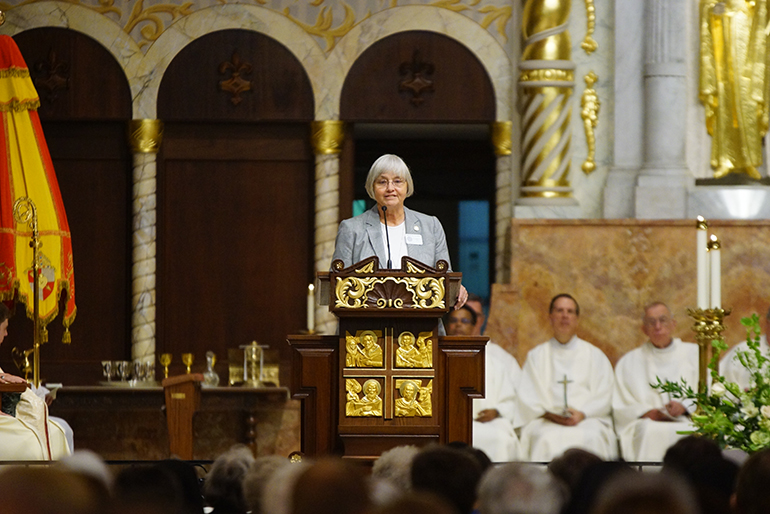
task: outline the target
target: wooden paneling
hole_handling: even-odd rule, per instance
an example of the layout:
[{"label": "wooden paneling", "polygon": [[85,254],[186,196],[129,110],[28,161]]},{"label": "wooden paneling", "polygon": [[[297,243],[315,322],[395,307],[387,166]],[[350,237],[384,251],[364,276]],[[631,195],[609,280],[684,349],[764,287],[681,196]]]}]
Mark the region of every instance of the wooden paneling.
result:
[{"label": "wooden paneling", "polygon": [[[301,64],[283,45],[264,35],[246,30],[225,30],[206,35],[192,42],[176,56],[165,73],[158,96],[158,110],[160,118],[166,121],[196,120],[245,121],[309,121],[313,119],[313,97],[309,80]],[[238,94],[240,100],[237,104],[233,102],[234,94],[223,89],[222,82],[233,79],[233,73],[237,73],[243,87],[249,86]]]},{"label": "wooden paneling", "polygon": [[375,43],[358,58],[348,74],[343,87],[340,118],[346,121],[441,122],[492,122],[495,118],[495,97],[489,77],[478,59],[465,47],[451,38],[435,33],[419,31],[397,33]]},{"label": "wooden paneling", "polygon": [[114,57],[96,41],[81,33],[61,28],[46,27],[24,31],[14,37],[30,70],[30,74],[41,99],[40,115],[43,120],[68,120],[79,119],[102,120],[125,120],[131,117],[131,95],[125,75]]},{"label": "wooden paneling", "polygon": [[[285,343],[286,335],[305,328],[306,289],[312,275],[312,160],[305,125],[262,128],[242,125],[240,138],[233,137],[227,126],[200,125],[196,127],[170,124],[166,128],[167,149],[163,154],[159,240],[159,300],[158,351],[173,353],[178,363],[181,352],[193,352],[198,360],[193,370],[202,370],[206,350],[213,350],[221,360],[227,357],[226,349],[257,341],[281,352],[282,373],[287,373],[289,355]],[[272,142],[268,145],[254,144],[250,151],[239,152],[243,147],[243,140]],[[213,159],[203,159],[199,153],[201,148],[212,148]],[[260,158],[260,148],[267,148],[264,158]],[[218,157],[230,154],[230,160]]]}]

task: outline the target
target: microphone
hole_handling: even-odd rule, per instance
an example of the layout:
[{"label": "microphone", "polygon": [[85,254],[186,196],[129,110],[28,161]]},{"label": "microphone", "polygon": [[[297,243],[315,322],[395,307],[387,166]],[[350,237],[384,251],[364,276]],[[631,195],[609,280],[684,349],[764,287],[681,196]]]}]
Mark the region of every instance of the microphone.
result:
[{"label": "microphone", "polygon": [[386,237],[387,247],[388,253],[387,268],[392,269],[391,254],[391,250],[389,240],[389,231],[387,219],[387,213],[386,215],[387,207],[382,205],[382,211],[385,218],[386,232]]}]

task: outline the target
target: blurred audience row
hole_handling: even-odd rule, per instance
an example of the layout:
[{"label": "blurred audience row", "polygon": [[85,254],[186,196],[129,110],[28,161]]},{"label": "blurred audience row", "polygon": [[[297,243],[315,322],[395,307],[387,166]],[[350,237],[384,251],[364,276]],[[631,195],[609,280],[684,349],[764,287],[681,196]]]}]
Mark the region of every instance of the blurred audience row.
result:
[{"label": "blurred audience row", "polygon": [[383,453],[372,466],[332,457],[294,462],[279,456],[254,457],[249,449],[238,445],[222,455],[206,470],[183,461],[171,460],[119,468],[118,473],[93,453],[81,450],[51,466],[4,466],[0,471],[0,514],[204,514],[484,514],[770,514],[770,450],[760,451],[747,458],[724,452],[710,440],[689,436],[668,449],[661,469],[638,470],[621,461],[605,461],[582,449],[570,449],[546,466],[524,463],[493,464],[483,452],[462,444],[396,447]]}]

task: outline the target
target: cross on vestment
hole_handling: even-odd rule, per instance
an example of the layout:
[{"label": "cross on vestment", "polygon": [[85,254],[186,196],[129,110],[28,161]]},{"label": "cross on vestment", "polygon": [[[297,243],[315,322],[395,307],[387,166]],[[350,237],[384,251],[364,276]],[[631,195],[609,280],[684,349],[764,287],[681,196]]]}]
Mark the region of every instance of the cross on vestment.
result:
[{"label": "cross on vestment", "polygon": [[574,381],[567,379],[567,375],[565,373],[563,380],[557,382],[563,385],[564,392],[563,395],[564,405],[562,415],[566,417],[570,417],[570,413],[568,407],[568,384]]}]

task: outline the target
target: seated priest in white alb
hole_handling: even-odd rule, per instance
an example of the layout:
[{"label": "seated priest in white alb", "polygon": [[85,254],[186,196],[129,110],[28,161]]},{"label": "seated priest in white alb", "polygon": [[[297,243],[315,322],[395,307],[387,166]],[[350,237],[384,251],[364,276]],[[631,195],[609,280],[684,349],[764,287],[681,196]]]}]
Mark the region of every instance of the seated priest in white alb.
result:
[{"label": "seated priest in white alb", "polygon": [[[474,447],[483,450],[493,462],[504,462],[519,459],[519,443],[512,425],[516,382],[520,374],[520,368],[514,357],[501,347],[490,341],[486,346],[485,355],[485,399],[473,399],[473,406],[472,443]],[[450,312],[446,318],[447,335],[474,335],[474,329],[477,323],[477,314],[466,304],[461,308]]]},{"label": "seated priest in white alb", "polygon": [[620,359],[615,368],[615,390],[613,398],[613,412],[616,431],[619,436],[622,456],[626,461],[644,461],[661,462],[668,448],[684,436],[676,432],[695,429],[689,421],[688,408],[692,408],[692,403],[684,404],[670,398],[668,394],[652,387],[659,378],[661,382],[684,380],[696,390],[700,376],[698,371],[699,353],[698,345],[685,342],[671,336],[676,324],[667,306],[661,302],[655,302],[645,308],[641,329],[649,339],[643,345],[629,352]]},{"label": "seated priest in white alb", "polygon": [[[737,383],[742,389],[746,389],[750,387],[751,376],[749,371],[746,367],[742,365],[738,359],[738,352],[750,352],[751,350],[745,340],[732,348],[721,357],[720,364],[720,373],[727,381]],[[762,333],[760,336],[760,350],[765,357],[770,357],[770,346],[767,341],[768,330],[770,330],[770,309],[765,316],[760,318],[760,326]]]},{"label": "seated priest in white alb", "polygon": [[[10,396],[17,393],[3,393],[2,412],[0,412],[0,461],[7,460],[57,460],[71,453],[62,427],[48,419],[47,403],[28,388],[15,399]],[[10,313],[6,305],[0,302],[0,344],[5,339]],[[27,383],[23,378],[4,372],[0,368],[0,384],[17,383]]]},{"label": "seated priest in white alb", "polygon": [[578,323],[579,307],[575,299],[566,293],[553,297],[548,309],[554,337],[530,350],[526,358],[517,392],[514,420],[517,427],[522,427],[521,442],[524,458],[536,462],[547,462],[570,448],[582,448],[604,459],[614,459],[617,454],[617,441],[612,428],[611,403],[614,377],[611,362],[601,350],[576,335]]}]

